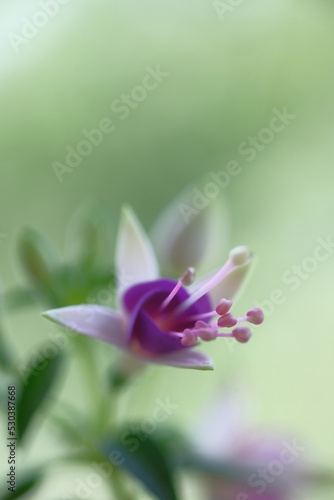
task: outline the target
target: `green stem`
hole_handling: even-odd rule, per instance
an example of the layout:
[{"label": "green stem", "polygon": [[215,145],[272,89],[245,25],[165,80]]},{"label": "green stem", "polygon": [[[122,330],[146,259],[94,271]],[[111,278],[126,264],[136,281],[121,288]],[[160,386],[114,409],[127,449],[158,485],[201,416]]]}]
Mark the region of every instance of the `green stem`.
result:
[{"label": "green stem", "polygon": [[85,385],[90,402],[89,406],[92,410],[94,416],[100,409],[100,397],[101,389],[93,350],[91,345],[87,341],[87,339],[79,337],[81,338],[75,338],[75,345],[78,355],[79,361],[81,366],[82,380]]},{"label": "green stem", "polygon": [[115,412],[116,408],[114,394],[102,394],[101,401],[100,411],[99,416],[99,427],[102,434],[108,431],[111,419],[111,417],[115,417]]},{"label": "green stem", "polygon": [[100,436],[110,430],[111,416],[115,417],[116,409],[116,399],[117,391],[107,392],[99,378],[98,367],[97,361],[95,357],[95,353],[88,339],[82,338],[76,338],[75,343],[81,367],[82,379],[86,387],[87,393],[89,400],[89,406],[91,409],[91,418],[93,434]]}]

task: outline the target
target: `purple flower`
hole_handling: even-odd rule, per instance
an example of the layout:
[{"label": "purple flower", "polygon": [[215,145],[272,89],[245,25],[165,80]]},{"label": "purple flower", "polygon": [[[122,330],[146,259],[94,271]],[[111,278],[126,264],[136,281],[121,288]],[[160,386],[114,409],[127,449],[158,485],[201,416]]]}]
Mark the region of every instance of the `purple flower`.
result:
[{"label": "purple flower", "polygon": [[[236,293],[243,282],[251,263],[251,254],[245,246],[233,249],[228,260],[221,268],[199,280],[194,282],[195,270],[189,266],[179,280],[160,278],[157,261],[152,245],[134,214],[129,208],[124,208],[122,215],[116,247],[116,263],[119,279],[117,290],[117,309],[113,310],[105,307],[94,305],[73,306],[47,311],[44,316],[79,333],[99,339],[115,345],[128,353],[147,361],[180,367],[206,370],[213,369],[212,360],[206,355],[193,349],[200,341],[210,341],[223,337],[231,337],[242,343],[249,341],[251,333],[249,327],[239,325],[244,322],[259,324],[263,321],[263,313],[257,309],[250,311],[242,318],[237,319],[230,311],[232,306],[231,298]],[[184,223],[184,232],[178,230],[179,237],[173,240],[173,252],[181,239],[185,245],[185,233],[189,232],[189,228]],[[191,232],[191,242],[196,245],[194,223]],[[170,215],[166,227],[171,227]],[[198,233],[197,238],[201,242],[202,233]],[[196,255],[195,261],[198,262],[200,255]]]}]

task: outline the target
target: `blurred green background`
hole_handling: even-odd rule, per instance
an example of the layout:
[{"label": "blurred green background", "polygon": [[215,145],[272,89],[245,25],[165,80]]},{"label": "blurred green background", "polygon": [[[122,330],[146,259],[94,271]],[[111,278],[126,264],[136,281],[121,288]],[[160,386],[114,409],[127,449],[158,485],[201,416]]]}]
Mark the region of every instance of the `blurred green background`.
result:
[{"label": "blurred green background", "polygon": [[[54,240],[63,253],[69,221],[84,202],[96,199],[110,210],[110,234],[114,237],[121,205],[129,201],[148,230],[161,210],[190,183],[201,189],[212,170],[222,171],[230,160],[238,160],[243,170],[219,193],[229,204],[231,216],[230,234],[226,234],[227,245],[248,244],[257,256],[257,268],[237,307],[240,312],[270,298],[273,289],[281,289],[287,300],[273,311],[248,347],[237,346],[233,354],[213,344],[205,347],[215,360],[215,372],[205,373],[152,367],[128,397],[128,413],[144,416],[157,398],[170,397],[179,407],[168,423],[182,425],[189,429],[207,403],[231,376],[245,382],[254,400],[253,424],[286,430],[307,442],[307,458],[329,466],[334,464],[332,433],[333,425],[334,341],[333,296],[334,254],[302,279],[296,292],[282,280],[283,274],[313,255],[318,238],[334,237],[334,201],[333,144],[334,76],[334,3],[323,0],[245,0],[220,18],[211,0],[189,0],[165,2],[93,1],[70,1],[27,42],[13,48],[8,33],[21,33],[23,18],[32,19],[41,6],[35,1],[2,0],[0,8],[1,52],[1,133],[0,233],[6,235],[0,242],[0,277],[5,288],[23,281],[16,248],[18,234],[24,226],[34,226]],[[51,164],[56,161],[64,163],[67,146],[75,147],[83,138],[82,129],[94,129],[103,118],[111,118],[116,128],[60,183]],[[44,322],[37,307],[7,318],[8,328],[21,360],[53,327]],[[284,109],[297,116],[250,162],[237,149],[251,135],[256,135],[271,121],[274,109]],[[157,67],[170,74],[123,120],[111,108],[112,103],[141,83],[149,67]],[[68,400],[75,393],[79,405],[84,403],[76,370],[71,366],[63,389]],[[32,457],[48,455],[51,435],[44,427],[37,442],[27,453]],[[332,491],[325,495],[310,493],[310,499],[332,499]]]}]

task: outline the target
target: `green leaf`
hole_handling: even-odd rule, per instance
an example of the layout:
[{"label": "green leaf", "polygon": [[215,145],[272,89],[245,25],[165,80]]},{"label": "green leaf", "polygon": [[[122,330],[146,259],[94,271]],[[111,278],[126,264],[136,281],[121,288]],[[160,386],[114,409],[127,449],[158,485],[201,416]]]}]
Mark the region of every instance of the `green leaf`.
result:
[{"label": "green leaf", "polygon": [[167,456],[163,447],[152,438],[145,434],[138,432],[127,432],[124,437],[125,430],[121,435],[121,437],[111,441],[107,441],[102,444],[101,449],[111,462],[113,461],[113,453],[119,458],[118,463],[121,462],[121,466],[136,478],[140,480],[147,489],[160,500],[177,500],[177,496],[173,482],[172,469]]},{"label": "green leaf", "polygon": [[28,373],[27,377],[22,382],[23,384],[16,404],[17,430],[18,439],[22,439],[26,431],[36,412],[45,399],[54,384],[60,369],[62,357],[60,353],[55,356],[45,356],[41,355],[37,362],[31,363],[32,368]]},{"label": "green leaf", "polygon": [[31,495],[32,491],[37,488],[40,484],[42,477],[42,472],[36,471],[34,472],[27,473],[22,477],[18,477],[16,481],[16,485],[15,492],[8,491],[8,484],[2,487],[2,491],[7,491],[1,498],[3,500],[13,500],[21,498],[29,492],[29,497],[27,496],[26,498],[33,498]]},{"label": "green leaf", "polygon": [[[7,341],[7,340],[4,335],[2,324],[0,324],[0,368],[6,372],[10,372],[13,371],[14,366],[13,357],[13,353],[10,346]],[[0,314],[4,313],[3,312],[0,308]],[[1,382],[3,379],[3,375],[1,375]]]},{"label": "green leaf", "polygon": [[7,371],[11,371],[12,365],[12,356],[7,345],[4,341],[0,333],[0,366],[3,370]]},{"label": "green leaf", "polygon": [[58,253],[51,241],[42,234],[32,229],[26,229],[21,236],[19,244],[19,251],[21,260],[30,278],[38,285],[44,287],[49,287],[51,282],[51,276],[55,267],[59,265],[59,258]]},{"label": "green leaf", "polygon": [[0,372],[0,408],[6,412],[7,415],[8,409],[8,387],[10,386],[14,386],[16,383],[16,379],[12,376],[14,375],[4,372]]},{"label": "green leaf", "polygon": [[94,304],[100,297],[104,301],[109,298],[110,301],[114,300],[115,292],[115,276],[109,271],[103,272],[99,270],[90,275],[81,267],[77,267],[68,265],[60,268],[52,275],[52,286],[57,303],[52,304],[52,307],[64,307],[70,305],[80,304],[93,301]]}]

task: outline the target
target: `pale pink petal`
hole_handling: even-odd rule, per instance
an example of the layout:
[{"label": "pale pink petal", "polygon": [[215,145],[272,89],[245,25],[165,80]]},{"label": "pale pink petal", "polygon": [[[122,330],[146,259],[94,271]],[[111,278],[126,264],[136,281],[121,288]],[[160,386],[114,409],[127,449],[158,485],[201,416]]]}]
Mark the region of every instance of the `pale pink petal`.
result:
[{"label": "pale pink petal", "polygon": [[248,262],[235,268],[227,275],[225,279],[220,282],[217,286],[210,291],[210,296],[214,305],[222,298],[231,299],[235,299],[235,297],[241,293],[243,289],[246,284],[249,273],[251,266],[251,258]]},{"label": "pale pink petal", "polygon": [[117,290],[119,303],[121,303],[121,297],[125,290],[137,283],[153,280],[159,278],[159,273],[157,260],[151,244],[140,223],[130,207],[124,207],[122,211],[120,226],[117,239],[116,248],[116,263],[118,286]]},{"label": "pale pink petal", "polygon": [[157,220],[152,230],[152,238],[162,269],[167,273],[176,277],[181,276],[188,267],[200,268],[204,273],[209,268],[219,264],[221,256],[225,251],[229,230],[229,220],[226,205],[222,198],[218,196],[213,200],[203,196],[202,204],[199,205],[200,198],[199,189],[195,187],[191,190],[189,188],[170,204],[162,213]]},{"label": "pale pink petal", "polygon": [[115,345],[122,348],[127,348],[126,328],[125,319],[121,313],[112,310],[98,305],[77,305],[47,311],[42,315],[52,321],[68,328],[74,331]]},{"label": "pale pink petal", "polygon": [[195,369],[200,370],[213,370],[214,368],[213,362],[210,357],[209,357],[203,353],[196,351],[192,349],[184,349],[167,354],[157,356],[148,360],[148,361],[155,363],[183,368]]}]

